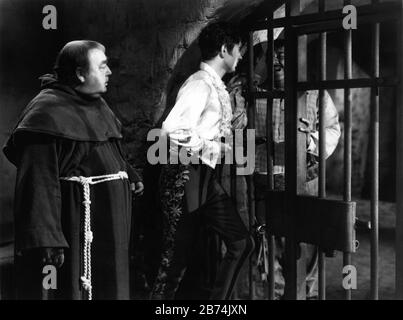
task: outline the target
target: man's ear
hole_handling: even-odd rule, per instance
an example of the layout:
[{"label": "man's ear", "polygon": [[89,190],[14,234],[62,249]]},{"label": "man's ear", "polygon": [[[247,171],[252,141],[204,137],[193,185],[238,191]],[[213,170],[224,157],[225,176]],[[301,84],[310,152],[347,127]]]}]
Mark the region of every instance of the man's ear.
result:
[{"label": "man's ear", "polygon": [[80,82],[83,83],[85,82],[84,71],[82,68],[78,67],[77,69],[76,67],[76,75]]},{"label": "man's ear", "polygon": [[222,58],[224,58],[224,54],[228,51],[226,46],[224,43],[221,47],[221,49],[219,53],[219,56]]}]

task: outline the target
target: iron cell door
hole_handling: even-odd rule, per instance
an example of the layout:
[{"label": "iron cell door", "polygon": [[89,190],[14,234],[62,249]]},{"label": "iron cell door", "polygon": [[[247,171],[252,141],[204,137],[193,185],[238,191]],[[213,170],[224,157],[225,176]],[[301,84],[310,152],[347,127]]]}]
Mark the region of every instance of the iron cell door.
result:
[{"label": "iron cell door", "polygon": [[[377,2],[357,7],[357,17],[359,25],[365,27],[371,35],[371,71],[368,77],[353,77],[353,29],[344,29],[342,23],[344,15],[341,9],[326,10],[324,1],[318,0],[316,12],[306,14],[302,12],[302,4],[308,1],[290,0],[285,2],[283,15],[275,17],[281,4],[274,5],[272,1],[265,1],[265,16],[250,25],[249,38],[249,129],[255,129],[257,117],[256,103],[257,99],[266,99],[266,116],[267,184],[266,205],[267,236],[269,240],[269,298],[274,299],[274,262],[276,237],[285,238],[285,299],[304,299],[306,268],[302,247],[305,243],[315,245],[318,251],[319,279],[319,299],[326,299],[325,267],[326,257],[331,257],[335,251],[343,251],[343,266],[351,266],[351,256],[356,250],[355,230],[356,226],[355,204],[352,200],[351,184],[352,168],[352,92],[355,88],[369,88],[371,97],[369,106],[370,110],[371,190],[371,299],[378,299],[379,282],[378,275],[378,266],[379,238],[378,234],[379,178],[379,91],[381,87],[393,87],[397,98],[397,134],[401,137],[402,126],[399,102],[403,101],[401,95],[401,81],[401,24],[402,6],[401,1]],[[342,199],[330,199],[326,193],[326,142],[325,117],[326,90],[339,89],[344,90],[344,133],[343,186]],[[313,90],[318,91],[319,129],[318,195],[306,195],[307,164],[306,145],[306,133],[299,132],[300,118],[307,118],[307,105],[306,92]],[[285,155],[285,191],[274,191],[273,100],[284,99]],[[379,53],[380,47],[381,23],[392,22],[397,29],[396,48],[397,73],[393,76],[381,76]],[[342,79],[327,79],[327,35],[332,32],[339,32],[343,34],[344,75]],[[254,48],[255,32],[259,30],[267,30],[267,90],[256,90],[254,83],[255,77]],[[274,86],[274,34],[281,27],[284,33],[285,53],[285,89],[279,89]],[[317,78],[310,77],[307,65],[307,54],[308,40],[313,35],[317,37],[318,51]],[[398,219],[397,230],[397,238],[402,237],[399,211],[403,207],[399,196],[397,196]],[[399,161],[403,158],[398,144],[397,149],[397,176],[401,177],[402,169]],[[254,193],[250,192],[249,202],[254,213]],[[402,191],[402,182],[397,178],[397,192]],[[351,291],[346,287],[345,298],[351,300]],[[398,253],[397,264],[403,260]],[[402,243],[397,241],[397,249],[402,247]],[[343,5],[349,5],[350,1],[344,1]],[[249,185],[253,188],[251,177]],[[397,280],[397,291],[400,284]]]}]

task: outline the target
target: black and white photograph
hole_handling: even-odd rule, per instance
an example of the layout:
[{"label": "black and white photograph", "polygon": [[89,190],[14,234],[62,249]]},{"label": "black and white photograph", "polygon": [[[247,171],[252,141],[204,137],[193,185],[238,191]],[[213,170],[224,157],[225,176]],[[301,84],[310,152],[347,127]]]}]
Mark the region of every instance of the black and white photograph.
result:
[{"label": "black and white photograph", "polygon": [[254,301],[270,306],[270,300],[403,300],[403,0],[0,0],[0,301],[31,300],[114,300],[151,301],[149,313],[156,319],[210,317],[229,319],[251,316]]}]

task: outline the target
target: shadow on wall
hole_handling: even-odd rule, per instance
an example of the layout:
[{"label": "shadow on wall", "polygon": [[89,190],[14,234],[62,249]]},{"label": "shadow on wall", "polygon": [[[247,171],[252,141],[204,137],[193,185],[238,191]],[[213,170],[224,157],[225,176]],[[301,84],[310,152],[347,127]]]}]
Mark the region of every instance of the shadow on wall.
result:
[{"label": "shadow on wall", "polygon": [[[166,95],[162,104],[165,108],[161,116],[157,115],[156,127],[160,127],[162,123],[174,105],[178,91],[186,79],[192,74],[198,70],[201,60],[200,52],[197,41],[197,34],[192,34],[192,36],[196,36],[196,38],[184,52],[176,63],[165,90]],[[207,16],[213,21],[224,21],[236,24],[241,24],[243,19],[254,12],[262,2],[262,0],[251,0],[247,1],[243,0],[234,0],[232,1],[227,1],[221,6],[215,9],[213,5],[210,9],[207,9]],[[208,26],[207,22],[204,26]]]},{"label": "shadow on wall", "polygon": [[179,61],[178,61],[168,82],[166,92],[166,98],[165,109],[156,124],[157,127],[161,127],[162,123],[169,113],[173,107],[175,103],[178,92],[182,85],[188,77],[198,70],[201,61],[201,57],[199,47],[196,39],[190,46],[181,57]]}]

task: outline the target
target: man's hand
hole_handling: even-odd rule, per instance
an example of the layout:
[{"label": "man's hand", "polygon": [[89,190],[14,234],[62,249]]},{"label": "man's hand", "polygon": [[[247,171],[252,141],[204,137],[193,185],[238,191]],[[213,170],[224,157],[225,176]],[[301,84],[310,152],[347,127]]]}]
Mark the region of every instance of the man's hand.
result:
[{"label": "man's hand", "polygon": [[141,196],[143,194],[144,190],[144,186],[142,182],[139,182],[135,183],[131,183],[131,189],[134,193],[136,195]]},{"label": "man's hand", "polygon": [[246,77],[241,75],[236,75],[230,79],[226,86],[228,91],[231,92],[235,89],[240,89],[242,92],[242,85],[243,87],[246,83]]},{"label": "man's hand", "polygon": [[307,134],[307,146],[311,145],[310,144],[311,138],[310,132],[311,133],[315,131],[310,129],[311,125],[311,124],[308,120],[304,118],[300,118],[299,120],[303,125],[304,123],[305,127],[300,127],[299,126],[298,131],[303,132]]},{"label": "man's hand", "polygon": [[42,262],[46,265],[53,265],[58,268],[59,268],[63,265],[64,261],[64,249],[62,248],[41,248],[41,252]]}]

